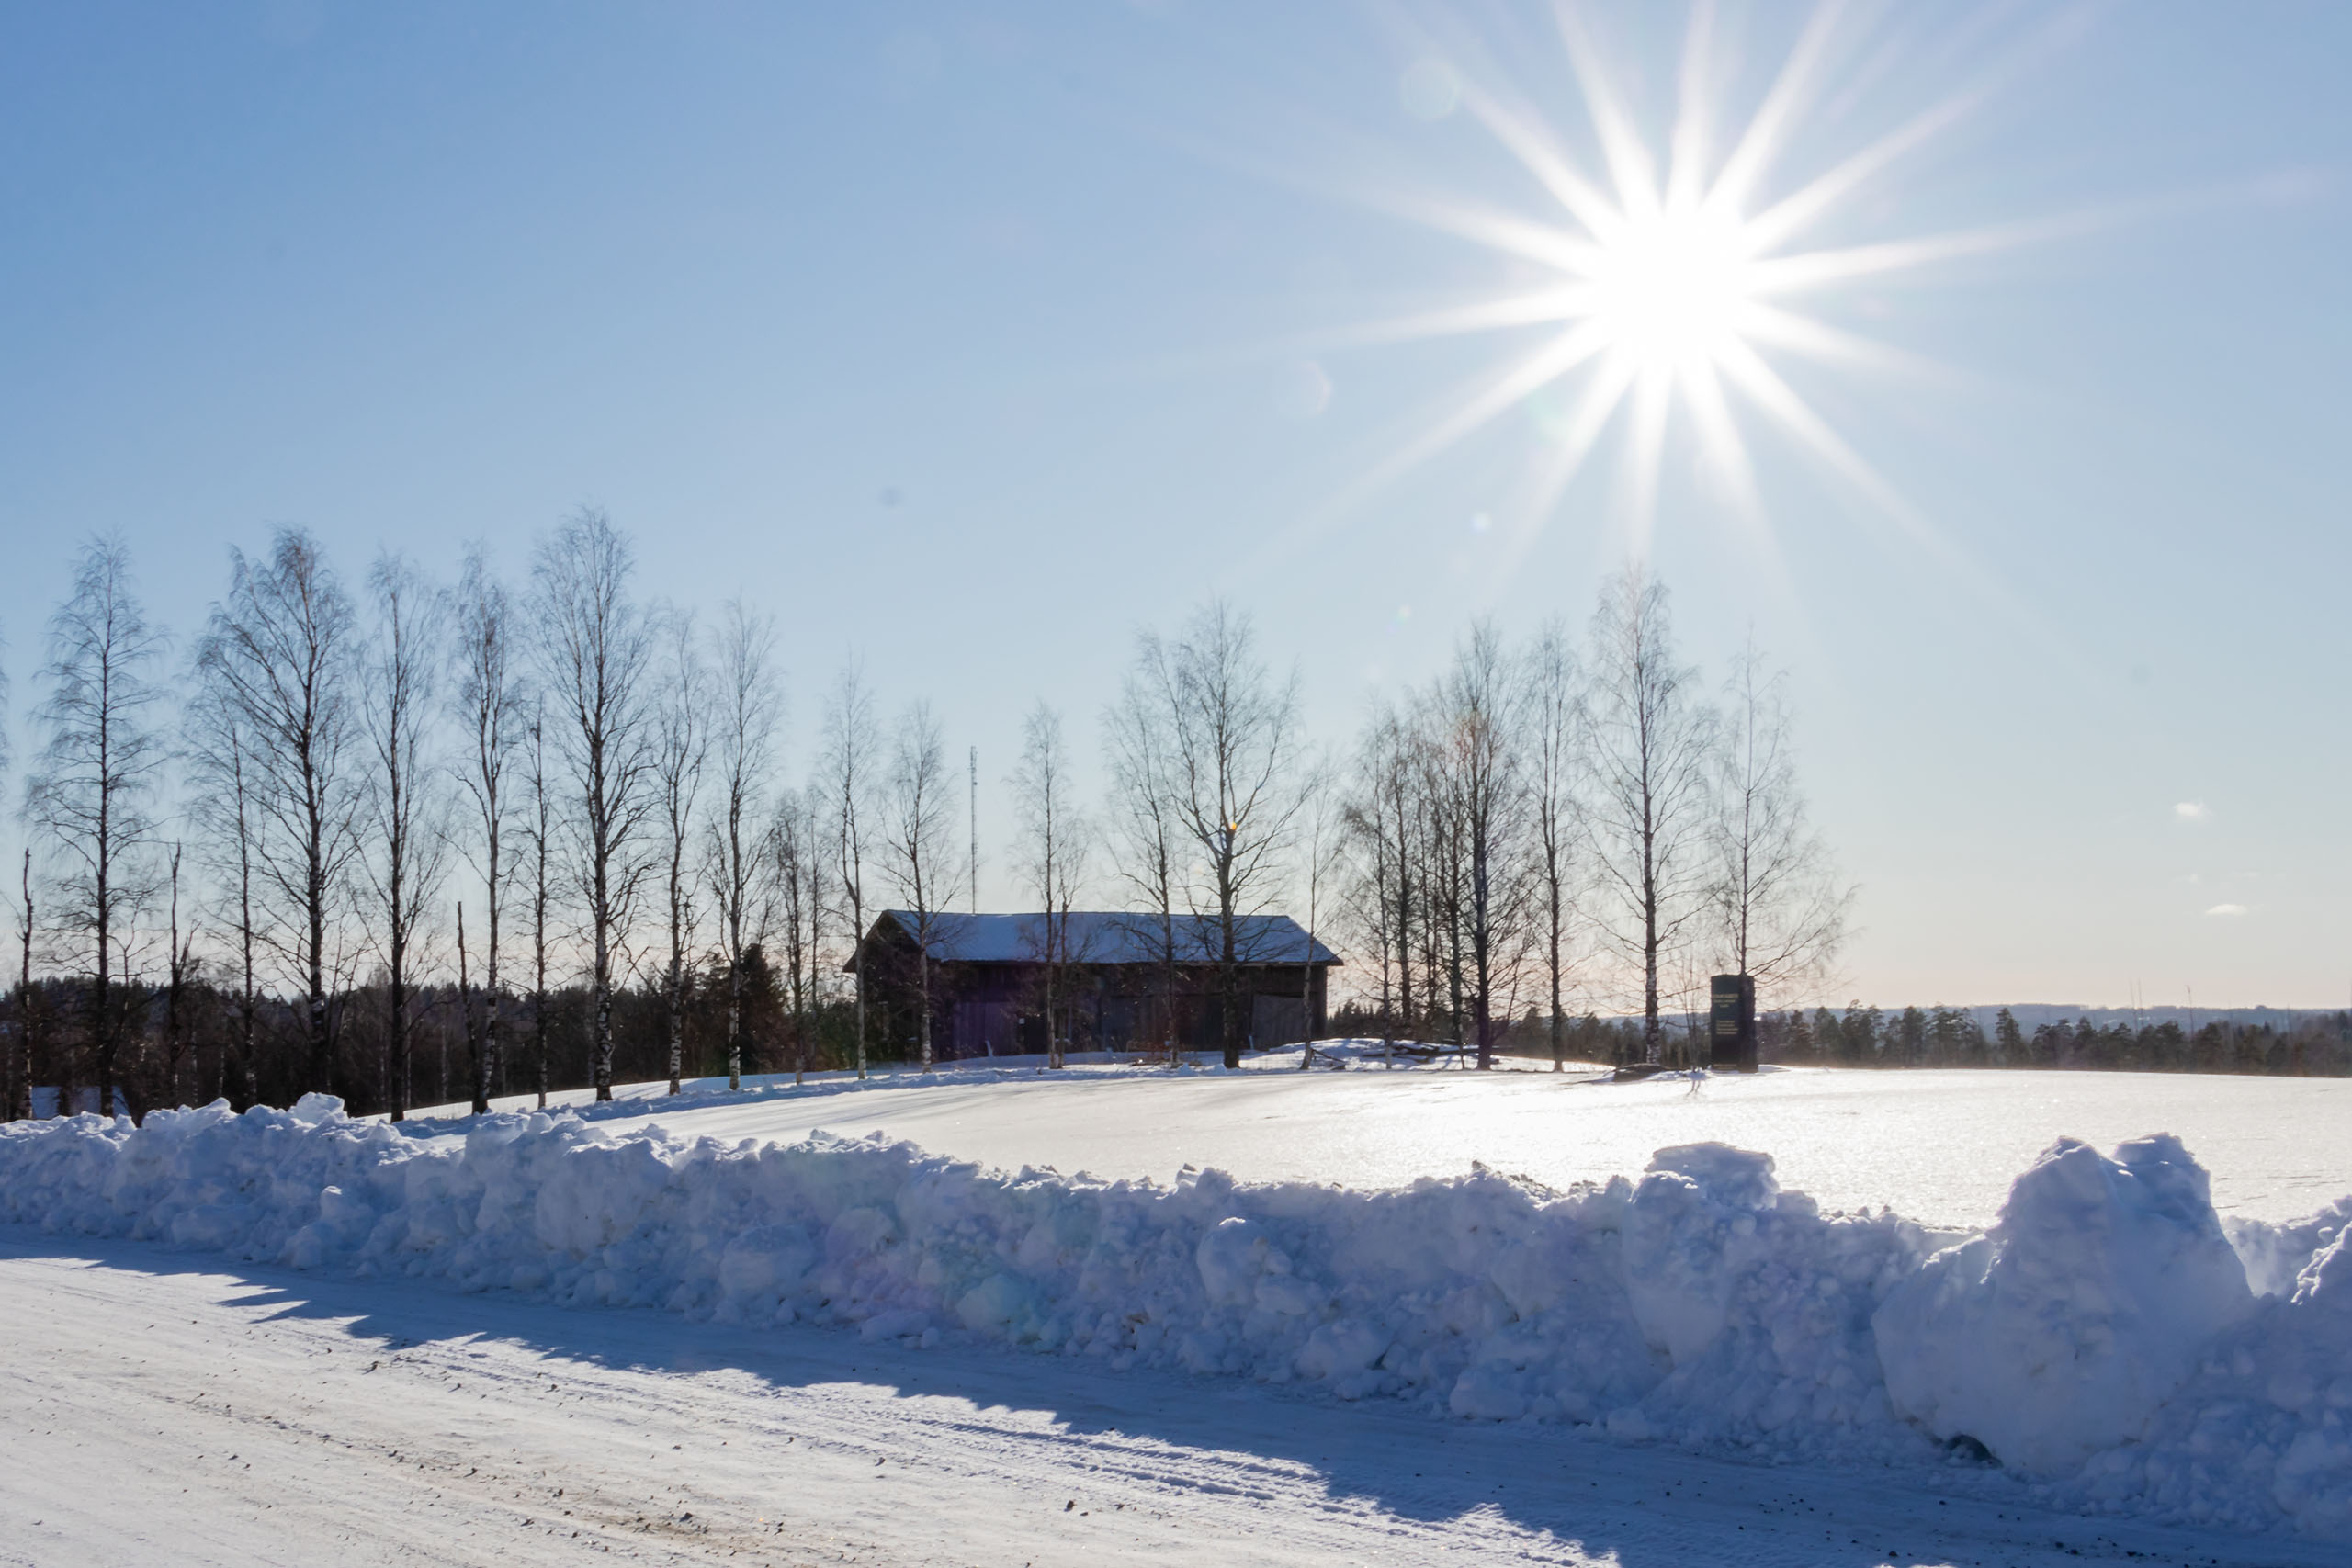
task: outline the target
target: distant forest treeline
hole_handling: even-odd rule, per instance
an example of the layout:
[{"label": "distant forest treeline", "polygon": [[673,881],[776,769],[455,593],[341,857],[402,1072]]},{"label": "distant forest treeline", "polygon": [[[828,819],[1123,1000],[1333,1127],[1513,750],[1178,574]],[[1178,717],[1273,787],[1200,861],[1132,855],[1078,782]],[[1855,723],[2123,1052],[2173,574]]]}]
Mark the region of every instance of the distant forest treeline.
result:
[{"label": "distant forest treeline", "polygon": [[[309,1019],[299,1000],[256,993],[249,1026],[241,992],[197,977],[173,992],[168,984],[112,986],[115,1035],[126,1044],[117,1059],[116,1091],[134,1116],[158,1107],[226,1100],[239,1111],[254,1103],[287,1105],[318,1086],[308,1048]],[[592,992],[576,984],[549,989],[541,1007],[527,994],[503,998],[500,1025],[507,1044],[493,1066],[493,1096],[587,1088],[594,1082]],[[763,949],[753,944],[744,953],[743,1072],[843,1069],[854,1061],[854,1009],[845,998],[813,1000],[796,1016]],[[92,987],[85,977],[51,977],[0,1000],[0,1032],[17,1063],[29,1030],[30,1081],[39,1088],[64,1089],[59,1104],[96,1106],[96,1080],[92,1055]],[[447,985],[421,987],[410,998],[412,1045],[406,1104],[466,1102],[472,1096],[472,1043],[482,1025],[483,996]],[[331,1001],[332,1055],[328,1086],[356,1115],[381,1111],[393,1103],[384,986],[377,983],[340,992]],[[619,1081],[660,1080],[668,1075],[672,993],[662,978],[615,991],[612,1009],[615,1072]],[[728,1072],[730,990],[726,959],[716,955],[690,971],[684,987],[683,1077],[723,1076]],[[912,1022],[876,1009],[867,1019],[868,1059],[910,1059],[915,1051]]]},{"label": "distant forest treeline", "polygon": [[[1758,1018],[1760,1060],[1789,1065],[1874,1067],[2032,1068],[2315,1077],[2352,1077],[2352,1011],[2309,1014],[2278,1024],[2215,1018],[2191,1030],[2174,1019],[2146,1023],[2059,1019],[2025,1030],[2007,1007],[1998,1010],[1989,1032],[1966,1009],[1852,1007],[1839,1012],[1825,1008],[1769,1012]],[[1586,1018],[1569,1025],[1569,1055],[1580,1060],[1622,1064],[1644,1059],[1641,1020]],[[1669,1034],[1667,1059],[1677,1066],[1705,1061],[1704,1016],[1691,1016]],[[1514,1025],[1503,1049],[1511,1055],[1545,1056],[1549,1051],[1546,1023],[1532,1017]],[[1342,1014],[1341,1032],[1378,1034],[1377,1019]]]},{"label": "distant forest treeline", "polygon": [[1949,1008],[1889,1010],[1852,1006],[1840,1014],[1825,1009],[1772,1013],[1758,1021],[1763,1059],[1796,1064],[1905,1066],[2029,1067],[2293,1076],[2352,1076],[2352,1015],[2342,1011],[2300,1020],[2287,1028],[2216,1020],[2191,1031],[2172,1021],[2143,1024],[2058,1020],[2024,1031],[2008,1009],[2001,1009],[1989,1033],[1969,1013]]},{"label": "distant forest treeline", "polygon": [[[1759,1018],[1760,1055],[1766,1062],[1826,1066],[2075,1069],[2316,1077],[2352,1077],[2352,1012],[2303,1016],[2286,1026],[2213,1020],[2191,1032],[2174,1020],[2143,1025],[2059,1020],[2025,1031],[2004,1008],[1988,1032],[1964,1010],[1858,1007],[1771,1011]],[[131,1111],[222,1098],[240,1110],[252,1103],[288,1104],[312,1087],[303,1010],[283,998],[257,997],[249,1053],[240,993],[197,978],[173,995],[167,985],[113,987],[125,1052],[118,1089]],[[831,996],[795,1013],[780,978],[756,945],[744,955],[743,1070],[752,1073],[840,1070],[854,1065],[855,1010],[848,998]],[[543,1011],[526,997],[506,999],[503,1026],[510,1044],[497,1064],[496,1096],[583,1089],[594,1083],[591,991],[576,984],[548,991]],[[61,1104],[96,1103],[89,1053],[91,989],[85,979],[49,978],[0,1001],[0,1038],[19,1046],[29,1025],[33,1082],[67,1090]],[[445,985],[416,994],[409,1104],[461,1102],[470,1097],[469,1032],[480,1030],[482,998]],[[357,1113],[380,1111],[392,1102],[381,987],[359,987],[336,998],[332,1088]],[[612,1027],[616,1079],[659,1081],[668,1073],[671,995],[660,980],[615,993]],[[730,987],[724,956],[711,955],[689,973],[684,1019],[684,1077],[714,1077],[727,1072]],[[1567,1056],[1579,1062],[1625,1063],[1645,1059],[1645,1019],[1587,1016],[1564,1022]],[[872,1009],[867,1022],[869,1061],[911,1063],[920,1057],[914,1018]],[[1549,1059],[1553,1037],[1548,1020],[1532,1011],[1509,1027],[1499,1043],[1502,1055]],[[1704,1060],[1703,1019],[1685,1018],[1667,1033],[1667,1059],[1677,1066]],[[1331,1020],[1335,1035],[1387,1034],[1375,1010],[1351,1003]]]}]

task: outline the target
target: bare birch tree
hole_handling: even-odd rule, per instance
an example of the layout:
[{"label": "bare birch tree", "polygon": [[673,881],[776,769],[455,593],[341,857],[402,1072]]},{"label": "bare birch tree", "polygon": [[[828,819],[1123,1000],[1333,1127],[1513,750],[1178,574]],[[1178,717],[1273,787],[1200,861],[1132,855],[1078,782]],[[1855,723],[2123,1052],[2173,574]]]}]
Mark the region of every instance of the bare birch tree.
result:
[{"label": "bare birch tree", "polygon": [[825,854],[816,789],[806,792],[786,792],[779,801],[767,840],[772,886],[784,937],[789,1003],[794,1018],[794,1077],[798,1086],[809,1067],[812,1014],[819,994],[817,967],[823,937]]},{"label": "bare birch tree", "polygon": [[1566,627],[1555,622],[1540,631],[1526,664],[1526,781],[1532,821],[1544,970],[1548,994],[1548,1044],[1555,1072],[1565,1070],[1565,993],[1577,861],[1575,850],[1583,833],[1577,787],[1582,765],[1580,739],[1588,728],[1583,702],[1581,673]]},{"label": "bare birch tree", "polygon": [[927,702],[919,700],[903,713],[894,738],[884,812],[885,869],[915,925],[911,932],[917,951],[920,1061],[923,1072],[934,1069],[931,976],[934,946],[943,940],[949,917],[944,911],[957,884],[957,865],[951,840],[955,813],[939,726]]},{"label": "bare birch tree", "polygon": [[1459,1061],[1469,1037],[1464,934],[1469,901],[1469,873],[1460,797],[1453,786],[1437,725],[1431,722],[1426,696],[1417,703],[1408,720],[1419,837],[1414,845],[1420,870],[1427,996],[1432,1016],[1438,1012],[1439,986],[1443,985],[1445,1033]]},{"label": "bare birch tree", "polygon": [[219,1092],[244,1109],[258,1097],[257,1025],[259,1004],[256,966],[259,932],[255,886],[256,774],[244,714],[233,693],[199,657],[197,689],[183,718],[183,747],[191,767],[190,813],[203,860],[216,884],[218,918],[235,933],[238,977],[232,1072],[230,1048],[223,1044]]},{"label": "bare birch tree", "polygon": [[175,840],[168,847],[168,893],[165,1002],[164,1025],[165,1101],[181,1105],[180,1065],[188,1053],[187,989],[196,977],[195,932],[192,927],[184,931],[181,917],[183,844]]},{"label": "bare birch tree", "polygon": [[[34,910],[30,869],[30,851],[24,851],[22,883],[22,965],[17,987],[14,1038],[0,1045],[0,1120],[29,1119],[31,1078],[34,1070],[30,969]],[[0,772],[5,770],[10,759],[6,725],[0,723]],[[6,709],[9,692],[6,669],[0,669],[0,712]]]},{"label": "bare birch tree", "polygon": [[1854,892],[1839,883],[1826,842],[1811,828],[1796,776],[1785,672],[1769,672],[1752,644],[1738,657],[1725,687],[1723,744],[1717,751],[1714,839],[1720,953],[1735,972],[1754,976],[1759,995],[1821,977],[1842,944]]},{"label": "bare birch tree", "polygon": [[1511,1014],[1523,946],[1528,805],[1521,784],[1516,681],[1499,633],[1490,622],[1475,623],[1424,708],[1437,778],[1459,860],[1458,949],[1478,1068],[1493,1066],[1497,1029]]},{"label": "bare birch tree", "polygon": [[307,532],[287,528],[277,535],[267,559],[255,561],[232,549],[231,591],[213,609],[198,662],[206,681],[237,716],[253,769],[255,830],[250,846],[270,917],[260,928],[264,942],[287,961],[303,995],[309,1082],[318,1091],[331,1090],[334,1032],[331,1004],[345,946],[339,920],[359,841],[358,718],[353,700],[358,649],[356,618],[348,597]]},{"label": "bare birch tree", "polygon": [[1261,957],[1257,917],[1280,889],[1283,863],[1300,799],[1295,766],[1298,722],[1297,678],[1275,683],[1256,651],[1253,628],[1247,616],[1220,601],[1199,612],[1173,645],[1148,632],[1140,640],[1137,666],[1168,726],[1170,802],[1198,870],[1187,886],[1194,913],[1211,922],[1219,982],[1221,1043],[1226,1068],[1238,1070],[1247,1028],[1240,986],[1242,964]]},{"label": "bare birch tree", "polygon": [[546,723],[543,702],[535,700],[526,733],[530,761],[527,782],[531,814],[528,840],[532,861],[533,1037],[534,1075],[537,1109],[545,1110],[549,1084],[549,997],[548,986],[548,926],[551,897],[551,843],[553,829],[553,808],[546,755]]},{"label": "bare birch tree", "polygon": [[582,509],[540,543],[534,564],[535,623],[542,687],[561,715],[558,750],[571,789],[571,866],[586,920],[590,952],[592,1076],[597,1102],[612,1099],[613,1054],[612,1005],[615,976],[646,867],[641,840],[656,802],[652,771],[655,735],[650,700],[656,643],[648,615],[628,593],[634,560],[629,543],[601,510]]},{"label": "bare birch tree", "polygon": [[[821,783],[833,840],[835,882],[849,924],[848,939],[854,950],[865,940],[865,877],[869,853],[879,743],[872,697],[854,662],[843,669],[828,706],[825,728],[827,740]],[[854,1007],[854,1067],[860,1080],[866,1077],[866,967],[861,960],[856,965]]]},{"label": "bare birch tree", "polygon": [[695,924],[689,856],[695,833],[701,783],[710,740],[709,711],[693,619],[686,612],[673,610],[662,617],[664,649],[656,694],[651,768],[662,861],[664,868],[669,949],[663,981],[666,1019],[666,1056],[669,1093],[681,1093],[687,979],[686,950]]},{"label": "bare birch tree", "polygon": [[485,552],[478,547],[468,551],[456,599],[452,717],[462,738],[458,771],[471,805],[468,846],[484,886],[486,924],[479,1033],[469,1016],[473,1111],[484,1115],[503,1065],[500,1046],[502,928],[505,892],[517,857],[509,821],[515,807],[512,773],[527,726],[515,645],[517,629],[511,594],[491,571]]},{"label": "bare birch tree", "polygon": [[1341,916],[1371,955],[1377,973],[1377,1011],[1385,1036],[1395,1026],[1396,970],[1390,912],[1396,897],[1396,857],[1378,809],[1377,768],[1377,720],[1360,741],[1351,767],[1350,792],[1342,811],[1346,847],[1341,851],[1344,882],[1340,892]]},{"label": "bare birch tree", "polygon": [[1340,778],[1338,767],[1328,754],[1316,757],[1304,770],[1299,836],[1304,860],[1302,876],[1304,901],[1301,960],[1301,1071],[1310,1068],[1316,1055],[1313,1043],[1317,1034],[1314,998],[1317,925],[1327,885],[1330,881],[1344,843],[1345,808],[1340,795]]},{"label": "bare birch tree", "polygon": [[372,759],[368,851],[363,857],[379,912],[388,990],[388,1106],[391,1121],[404,1121],[410,1100],[413,1049],[412,996],[419,940],[447,869],[447,818],[443,770],[433,748],[438,669],[443,658],[444,602],[409,561],[388,553],[378,559],[369,576],[378,625],[365,664],[367,743]]},{"label": "bare birch tree", "polygon": [[747,947],[763,937],[761,825],[776,759],[777,739],[784,715],[782,696],[774,670],[775,635],[773,616],[750,615],[740,600],[729,602],[715,634],[716,698],[712,739],[719,798],[708,829],[707,871],[728,966],[727,1042],[730,1089],[740,1089],[745,1052],[743,999]]},{"label": "bare birch tree", "polygon": [[1057,1026],[1056,1002],[1062,994],[1062,970],[1073,958],[1070,917],[1085,880],[1091,850],[1091,827],[1074,797],[1060,716],[1042,701],[1023,719],[1023,750],[1010,779],[1021,821],[1020,867],[1041,908],[1040,956],[1045,980],[1044,1004],[1049,1067],[1064,1066],[1068,1031]]},{"label": "bare birch tree", "polygon": [[1693,671],[1676,662],[1665,588],[1635,567],[1605,586],[1593,623],[1590,763],[1593,773],[1591,834],[1594,869],[1610,897],[1602,930],[1642,976],[1645,1060],[1663,1061],[1660,974],[1690,935],[1690,928],[1711,906],[1713,864],[1707,852],[1714,728],[1711,713],[1692,700]]},{"label": "bare birch tree", "polygon": [[[1424,857],[1418,852],[1417,827],[1421,823],[1419,739],[1393,706],[1383,705],[1370,720],[1356,761],[1356,795],[1350,818],[1360,857],[1368,858],[1359,895],[1382,970],[1382,1012],[1393,1026],[1411,1031],[1422,1024],[1414,985],[1415,938],[1425,918],[1419,878]],[[1393,1010],[1389,987],[1392,966],[1395,985]]]},{"label": "bare birch tree", "polygon": [[30,976],[37,908],[32,884],[30,848],[22,852],[21,872],[20,971],[17,988],[17,1032],[11,1053],[13,1069],[6,1114],[8,1120],[24,1120],[32,1117],[31,1088],[35,1066],[34,995]]},{"label": "bare birch tree", "polygon": [[164,646],[161,634],[150,627],[131,590],[127,550],[119,540],[94,539],[78,553],[73,588],[50,622],[48,658],[40,674],[47,692],[34,716],[43,739],[35,772],[28,781],[26,816],[57,857],[52,874],[52,917],[62,932],[89,945],[92,1064],[102,1114],[113,1114],[125,1021],[112,982],[119,971],[127,975],[137,915],[156,890],[150,800],[166,752],[151,713],[164,694],[155,678]]},{"label": "bare birch tree", "polygon": [[1148,919],[1160,956],[1162,1042],[1171,1068],[1181,1063],[1176,1003],[1176,906],[1182,892],[1181,835],[1170,777],[1171,741],[1165,707],[1145,668],[1137,667],[1125,680],[1119,700],[1104,716],[1106,755],[1111,778],[1115,869]]}]

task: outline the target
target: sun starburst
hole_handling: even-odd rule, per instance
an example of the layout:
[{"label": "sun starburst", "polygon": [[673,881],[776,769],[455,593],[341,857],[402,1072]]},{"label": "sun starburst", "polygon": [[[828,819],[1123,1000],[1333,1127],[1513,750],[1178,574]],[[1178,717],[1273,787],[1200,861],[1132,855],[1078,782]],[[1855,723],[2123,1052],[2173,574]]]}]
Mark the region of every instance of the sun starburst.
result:
[{"label": "sun starburst", "polygon": [[1685,36],[1677,112],[1662,154],[1646,143],[1614,75],[1574,8],[1560,8],[1557,28],[1600,159],[1598,175],[1570,151],[1570,138],[1496,75],[1463,70],[1451,80],[1452,100],[1483,125],[1548,195],[1548,206],[1532,213],[1483,207],[1452,197],[1376,197],[1390,210],[1479,244],[1537,273],[1537,281],[1469,304],[1367,325],[1353,341],[1391,341],[1512,329],[1536,334],[1532,347],[1476,381],[1390,452],[1365,481],[1379,484],[1539,395],[1568,396],[1531,486],[1530,515],[1545,514],[1609,433],[1622,431],[1629,522],[1640,535],[1650,527],[1670,426],[1686,420],[1709,478],[1743,512],[1759,513],[1744,423],[1758,415],[1871,506],[1925,539],[1933,536],[1924,521],[1775,367],[1785,356],[1883,369],[1912,363],[1887,346],[1836,326],[1807,304],[1866,280],[2014,242],[2015,232],[1987,230],[1827,248],[1809,243],[1873,181],[1968,109],[1973,94],[1945,99],[1808,176],[1781,167],[1792,135],[1829,88],[1840,18],[1828,5],[1812,17],[1737,135],[1720,142],[1713,133],[1720,94],[1710,8],[1701,4]]}]

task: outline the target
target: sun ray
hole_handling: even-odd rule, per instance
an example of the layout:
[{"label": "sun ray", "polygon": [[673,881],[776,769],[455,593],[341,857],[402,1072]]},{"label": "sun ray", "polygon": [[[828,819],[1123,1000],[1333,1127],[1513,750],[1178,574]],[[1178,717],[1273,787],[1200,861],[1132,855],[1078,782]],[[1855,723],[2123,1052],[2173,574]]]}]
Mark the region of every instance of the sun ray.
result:
[{"label": "sun ray", "polygon": [[1464,84],[1462,104],[1555,197],[1568,213],[1590,231],[1600,232],[1615,220],[1615,209],[1611,201],[1577,170],[1539,118],[1502,103],[1494,93],[1476,84]]},{"label": "sun ray", "polygon": [[1637,558],[1647,556],[1649,538],[1655,527],[1674,375],[1669,366],[1644,367],[1636,375],[1632,392],[1631,423],[1622,479],[1625,494],[1624,523],[1634,536],[1632,554]]},{"label": "sun ray", "polygon": [[1669,142],[1668,183],[1663,204],[1670,209],[1695,206],[1703,196],[1712,133],[1709,73],[1713,17],[1712,0],[1698,0],[1686,33],[1679,88],[1679,107]]},{"label": "sun ray", "polygon": [[1580,319],[1590,312],[1589,288],[1582,285],[1567,285],[1398,316],[1302,338],[1283,346],[1308,354],[1466,335]]},{"label": "sun ray", "polygon": [[2100,231],[2134,216],[2134,208],[2118,206],[2079,211],[2039,221],[1995,225],[1905,240],[1759,259],[1754,265],[1750,281],[1757,295],[1793,292],[1873,275],[1914,271],[1937,263],[1967,256],[1986,254]]},{"label": "sun ray", "polygon": [[1573,273],[1590,267],[1600,248],[1590,239],[1555,226],[1464,202],[1384,193],[1369,193],[1365,203],[1441,232],[1450,233],[1502,254]]},{"label": "sun ray", "polygon": [[1736,148],[1724,164],[1710,191],[1710,202],[1736,214],[1747,207],[1755,188],[1777,154],[1823,61],[1841,6],[1826,3],[1817,7]]},{"label": "sun ray", "polygon": [[1951,98],[1909,121],[1747,220],[1747,225],[1759,251],[1770,250],[1786,242],[1870,179],[1977,107],[1978,95],[1963,94]]},{"label": "sun ray", "polygon": [[1879,342],[1827,325],[1817,320],[1752,300],[1742,315],[1741,334],[1750,342],[1788,349],[1818,362],[1838,364],[1925,379],[1943,375],[1942,367]]},{"label": "sun ray", "polygon": [[1876,470],[1760,358],[1744,346],[1723,361],[1724,375],[1797,440],[1798,446],[1851,488],[1859,499],[1902,528],[1918,547],[1936,558],[1942,569],[1966,584],[1980,599],[2014,616],[2021,613],[2017,594],[1990,576]]},{"label": "sun ray", "polygon": [[1763,509],[1751,462],[1723,389],[1721,377],[1713,361],[1694,361],[1681,367],[1678,383],[1690,413],[1704,460],[1736,518],[1752,529],[1761,526]]},{"label": "sun ray", "polygon": [[[1572,6],[1562,0],[1555,9],[1560,31],[1614,187],[1617,209],[1628,220],[1647,216],[1657,207],[1654,164],[1587,29]],[[1605,230],[1595,231],[1605,244],[1609,237]]]},{"label": "sun ray", "polygon": [[1568,418],[1536,470],[1530,484],[1531,515],[1545,515],[1590,457],[1630,389],[1634,373],[1631,363],[1621,359],[1600,367],[1586,382]]},{"label": "sun ray", "polygon": [[1950,547],[1931,523],[1911,505],[1750,347],[1740,343],[1728,347],[1720,362],[1724,374],[1755,403],[1799,441],[1799,445],[1876,508],[1898,523],[1918,543],[1943,556],[1951,554]]},{"label": "sun ray", "polygon": [[2014,227],[1991,228],[1761,259],[1752,264],[1748,279],[1753,293],[1759,297],[1803,291],[1879,275],[1915,270],[1931,264],[2009,249],[2024,242],[2028,235]]},{"label": "sun ray", "polygon": [[1561,379],[1606,347],[1603,334],[1589,329],[1579,329],[1550,341],[1475,390],[1450,412],[1373,465],[1349,486],[1350,496],[1374,492],[1521,402],[1528,396]]},{"label": "sun ray", "polygon": [[1621,360],[1600,364],[1584,382],[1564,424],[1546,440],[1537,463],[1522,483],[1506,514],[1517,517],[1516,524],[1507,528],[1493,572],[1498,581],[1508,581],[1543,535],[1542,524],[1588,463],[1625,399],[1633,378],[1633,367]]}]

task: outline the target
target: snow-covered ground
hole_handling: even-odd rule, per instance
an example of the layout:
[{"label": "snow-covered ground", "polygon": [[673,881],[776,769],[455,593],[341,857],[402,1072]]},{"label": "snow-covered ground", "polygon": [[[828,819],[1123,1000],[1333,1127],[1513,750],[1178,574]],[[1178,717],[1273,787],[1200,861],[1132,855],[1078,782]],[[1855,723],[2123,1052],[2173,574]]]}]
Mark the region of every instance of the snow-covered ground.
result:
[{"label": "snow-covered ground", "polygon": [[[1656,1149],[1709,1140],[1771,1153],[1781,1182],[1831,1208],[1884,1207],[1932,1225],[1975,1228],[1991,1224],[2016,1175],[2061,1135],[2107,1147],[2152,1132],[2177,1134],[2211,1174],[2215,1206],[2225,1215],[2279,1222],[2299,1217],[2352,1191],[2352,1080],[2081,1072],[1787,1070],[1623,1085],[1593,1081],[1606,1073],[1519,1070],[1485,1074],[1437,1067],[1295,1072],[1295,1051],[1255,1058],[1244,1073],[1081,1065],[1048,1074],[1031,1063],[944,1069],[932,1076],[895,1067],[861,1084],[845,1075],[749,1079],[743,1095],[727,1095],[723,1080],[692,1080],[675,1101],[662,1084],[623,1086],[613,1106],[593,1108],[586,1090],[554,1097],[595,1118],[644,1119],[679,1134],[793,1143],[818,1130],[908,1139],[931,1151],[1012,1169],[1033,1164],[1111,1179],[1170,1180],[1186,1163],[1250,1181],[1310,1181],[1373,1190],[1468,1173],[1475,1161],[1557,1188],[1642,1173]],[[529,1097],[507,1097],[498,1107],[527,1107]],[[463,1115],[462,1105],[421,1113]]]},{"label": "snow-covered ground", "polygon": [[1901,1477],[1722,1461],[1361,1406],[1340,1412],[1293,1392],[1157,1373],[1111,1374],[1095,1362],[862,1341],[833,1330],[733,1328],[651,1311],[555,1312],[513,1294],[462,1295],[440,1283],[347,1278],[175,1253],[150,1244],[59,1240],[1,1226],[0,1563],[42,1568],[487,1564],[745,1562],[1291,1568],[1305,1564],[1618,1564],[1624,1568],[1866,1568],[1882,1563],[2139,1568],[2151,1563],[2337,1565],[2341,1547],[2073,1517],[1933,1474]]},{"label": "snow-covered ground", "polygon": [[[345,1118],[333,1101],[0,1127],[0,1314],[55,1348],[7,1362],[3,1430],[38,1435],[38,1463],[0,1472],[0,1561],[121,1561],[141,1538],[225,1561],[243,1530],[284,1557],[548,1558],[629,1541],[641,1554],[771,1546],[786,1560],[1045,1562],[1119,1552],[1167,1559],[1759,1562],[2327,1561],[2352,1539],[2352,1199],[2342,1085],[2061,1075],[1784,1073],[1630,1087],[1423,1069],[1301,1074],[1267,1061],[1240,1075],[1108,1067],[791,1086],[395,1126]],[[218,1429],[295,1479],[288,1495],[209,1470]],[[401,1516],[381,1541],[354,1535],[347,1498]],[[211,1341],[250,1346],[253,1366],[207,1361]],[[135,1505],[69,1512],[75,1486]],[[922,1144],[811,1133],[817,1126],[914,1134]]]}]

